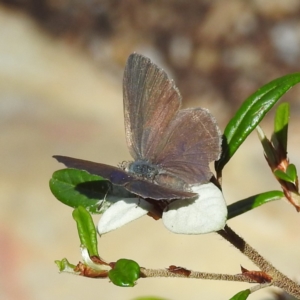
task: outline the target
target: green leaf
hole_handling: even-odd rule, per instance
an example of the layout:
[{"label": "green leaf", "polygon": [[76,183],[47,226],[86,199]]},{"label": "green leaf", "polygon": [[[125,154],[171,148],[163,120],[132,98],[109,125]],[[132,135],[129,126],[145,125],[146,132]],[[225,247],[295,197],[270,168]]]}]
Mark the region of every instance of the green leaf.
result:
[{"label": "green leaf", "polygon": [[50,189],[53,194],[58,200],[67,205],[76,208],[80,206],[84,207],[92,213],[102,213],[105,208],[102,204],[102,199],[104,199],[107,192],[110,187],[109,181],[105,180],[99,176],[92,175],[85,171],[74,169],[62,169],[64,170],[59,170],[53,173],[52,177],[49,184],[50,185]]},{"label": "green leaf", "polygon": [[262,87],[244,101],[242,105],[235,115],[228,124],[225,129],[223,138],[221,158],[215,164],[216,171],[220,172],[246,138],[255,128],[276,102],[292,87],[300,81],[300,73],[294,73],[274,80]]},{"label": "green leaf", "polygon": [[[276,149],[277,149],[283,150],[285,154],[287,151],[287,147],[288,129],[288,125],[290,114],[290,107],[289,103],[283,103],[278,106],[276,113],[274,121],[274,132],[271,139],[273,144]],[[280,144],[280,149],[279,147]]]},{"label": "green leaf", "polygon": [[250,197],[236,202],[228,206],[228,220],[253,209],[269,202],[272,201],[278,200],[284,197],[284,196],[283,192],[279,191],[271,191],[255,195]]},{"label": "green leaf", "polygon": [[121,259],[116,262],[116,263],[113,269],[109,271],[108,275],[110,279],[115,285],[123,287],[132,287],[134,286],[137,279],[139,278],[140,274],[140,267],[135,261],[126,259]]},{"label": "green leaf", "polygon": [[252,292],[249,289],[241,291],[235,295],[231,298],[228,300],[244,300],[248,298],[248,297],[251,293]]},{"label": "green leaf", "polygon": [[275,170],[274,173],[274,175],[278,178],[287,182],[294,183],[293,177],[292,179],[288,174],[287,174],[281,170],[277,169],[279,170]]},{"label": "green leaf", "polygon": [[293,164],[289,164],[286,171],[286,174],[292,179],[293,183],[295,183],[297,179],[297,170],[295,165]]},{"label": "green leaf", "polygon": [[83,207],[80,206],[74,210],[72,215],[77,224],[77,227],[80,240],[82,246],[83,245],[88,251],[90,256],[99,256],[98,254],[97,239],[97,234],[95,226],[92,218],[89,212]]},{"label": "green leaf", "polygon": [[267,139],[267,138],[261,127],[258,125],[256,128],[257,133],[263,147],[265,155],[270,166],[277,166],[278,164],[278,154],[269,139]]},{"label": "green leaf", "polygon": [[68,262],[69,261],[65,258],[61,260],[55,260],[55,262],[58,267],[60,272],[67,272],[74,273],[74,269],[76,266]]}]

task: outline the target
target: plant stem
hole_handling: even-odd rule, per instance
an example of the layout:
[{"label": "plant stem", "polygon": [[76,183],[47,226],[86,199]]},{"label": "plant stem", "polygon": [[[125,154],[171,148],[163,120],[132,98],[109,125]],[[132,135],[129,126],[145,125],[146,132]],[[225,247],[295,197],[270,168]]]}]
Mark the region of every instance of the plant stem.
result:
[{"label": "plant stem", "polygon": [[285,291],[291,295],[300,299],[300,285],[299,285],[283,274],[279,271],[253,248],[247,243],[238,235],[230,228],[226,225],[224,229],[217,232],[219,234],[228,241],[239,250],[264,272],[271,276],[273,278],[272,285],[281,288]]},{"label": "plant stem", "polygon": [[257,282],[241,274],[236,275],[224,274],[215,273],[211,273],[192,271],[191,272],[188,276],[185,275],[180,273],[172,272],[166,269],[153,269],[141,268],[140,270],[142,274],[141,278],[142,277],[171,277],[192,278],[198,279],[215,280],[235,281],[242,282],[255,283]]}]

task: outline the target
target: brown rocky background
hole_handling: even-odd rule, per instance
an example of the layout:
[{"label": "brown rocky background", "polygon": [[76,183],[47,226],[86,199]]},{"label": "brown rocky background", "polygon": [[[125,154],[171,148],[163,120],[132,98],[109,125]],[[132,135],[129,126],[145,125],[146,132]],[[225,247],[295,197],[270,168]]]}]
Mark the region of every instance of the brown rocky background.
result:
[{"label": "brown rocky background", "polygon": [[[184,106],[200,106],[209,108],[217,119],[222,130],[234,112],[245,98],[268,81],[300,69],[300,2],[296,0],[208,1],[80,1],[66,0],[30,1],[24,0],[0,2],[0,154],[1,160],[0,183],[0,291],[1,299],[133,299],[139,296],[153,295],[173,299],[228,299],[239,290],[247,288],[248,284],[172,279],[141,279],[135,288],[119,288],[105,280],[95,280],[69,275],[59,275],[53,260],[66,257],[75,264],[80,260],[79,243],[70,208],[59,203],[49,192],[48,182],[53,172],[61,167],[50,157],[54,154],[67,155],[115,165],[129,157],[124,138],[122,103],[122,73],[128,55],[135,51],[150,57],[174,78],[184,98]],[[161,223],[145,217],[99,239],[100,254],[110,262],[124,257],[136,260],[140,265],[154,268],[165,267],[173,264],[196,270],[215,272],[240,273],[240,264],[248,269],[255,268],[251,263],[217,235],[191,236],[174,235],[166,230]],[[280,269],[292,278],[298,278],[300,266],[299,216],[289,204],[282,202],[272,203],[229,221],[229,225]],[[264,160],[261,147],[254,132],[224,170],[224,193],[228,203],[265,191],[278,188]],[[289,148],[289,158],[298,166],[300,88],[295,86],[284,98],[291,103],[291,118]],[[274,299],[270,289],[256,292],[250,299]],[[261,126],[271,135],[272,111]]]}]

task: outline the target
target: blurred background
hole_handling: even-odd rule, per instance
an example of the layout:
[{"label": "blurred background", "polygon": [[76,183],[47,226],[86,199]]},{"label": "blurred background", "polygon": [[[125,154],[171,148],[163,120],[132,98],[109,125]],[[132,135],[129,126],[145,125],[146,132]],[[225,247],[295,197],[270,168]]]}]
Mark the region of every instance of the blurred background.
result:
[{"label": "blurred background", "polygon": [[[166,70],[175,81],[183,97],[183,107],[206,107],[215,115],[222,131],[243,100],[262,85],[275,78],[300,70],[300,4],[299,0],[199,1],[137,1],[11,0],[1,0],[0,5],[0,154],[1,160],[0,183],[0,299],[84,299],[88,298],[129,300],[139,296],[159,296],[170,300],[189,299],[228,299],[241,289],[247,288],[249,284],[173,279],[141,279],[134,288],[119,288],[105,280],[92,279],[58,273],[54,260],[66,257],[74,264],[81,260],[76,226],[71,215],[72,209],[59,203],[50,192],[48,182],[55,170],[63,168],[51,156],[56,153],[115,165],[130,158],[125,142],[123,121],[122,76],[127,57],[132,51],[144,54]],[[163,268],[173,264],[194,270],[221,273],[240,273],[240,265],[250,270],[256,267],[216,234],[197,236],[174,235],[166,230],[161,222],[144,217],[99,239],[100,255],[109,262],[122,258],[135,259],[140,265],[150,268]],[[231,227],[278,268],[293,279],[299,278],[300,261],[299,216],[288,202],[280,201],[264,206],[228,222]],[[224,170],[224,194],[229,204],[257,193],[279,188],[264,159],[261,146],[255,132],[245,142]],[[291,104],[291,122],[289,130],[289,158],[299,168],[299,134],[300,88],[296,86],[283,98]],[[271,288],[253,294],[252,299],[276,299]],[[273,109],[261,124],[268,136],[272,131]]]}]

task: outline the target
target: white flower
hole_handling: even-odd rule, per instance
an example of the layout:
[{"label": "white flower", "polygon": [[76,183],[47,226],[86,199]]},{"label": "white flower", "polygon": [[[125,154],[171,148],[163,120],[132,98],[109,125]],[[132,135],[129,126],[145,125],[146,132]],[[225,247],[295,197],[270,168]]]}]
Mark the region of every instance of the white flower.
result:
[{"label": "white flower", "polygon": [[217,231],[225,227],[227,216],[227,208],[225,200],[221,191],[212,183],[204,184],[195,186],[191,189],[194,193],[198,193],[198,197],[194,200],[179,200],[172,202],[165,208],[162,219],[165,226],[171,231],[175,233],[186,234],[202,234]]},{"label": "white flower", "polygon": [[[162,220],[167,229],[175,233],[186,234],[202,234],[217,231],[224,228],[227,216],[227,207],[222,193],[213,183],[207,183],[209,184],[196,185],[192,187],[192,192],[197,193],[198,197],[196,199],[188,200],[190,199],[172,201],[163,211]],[[132,221],[145,215],[154,208],[152,205],[143,199],[139,198],[124,198],[111,205],[103,214],[98,224],[98,232],[100,235],[116,229]]]},{"label": "white flower", "polygon": [[124,198],[111,205],[103,214],[100,219],[97,229],[99,234],[101,235],[108,232],[116,229],[126,224],[147,214],[150,209],[151,209],[152,205],[144,200],[140,198]]}]

